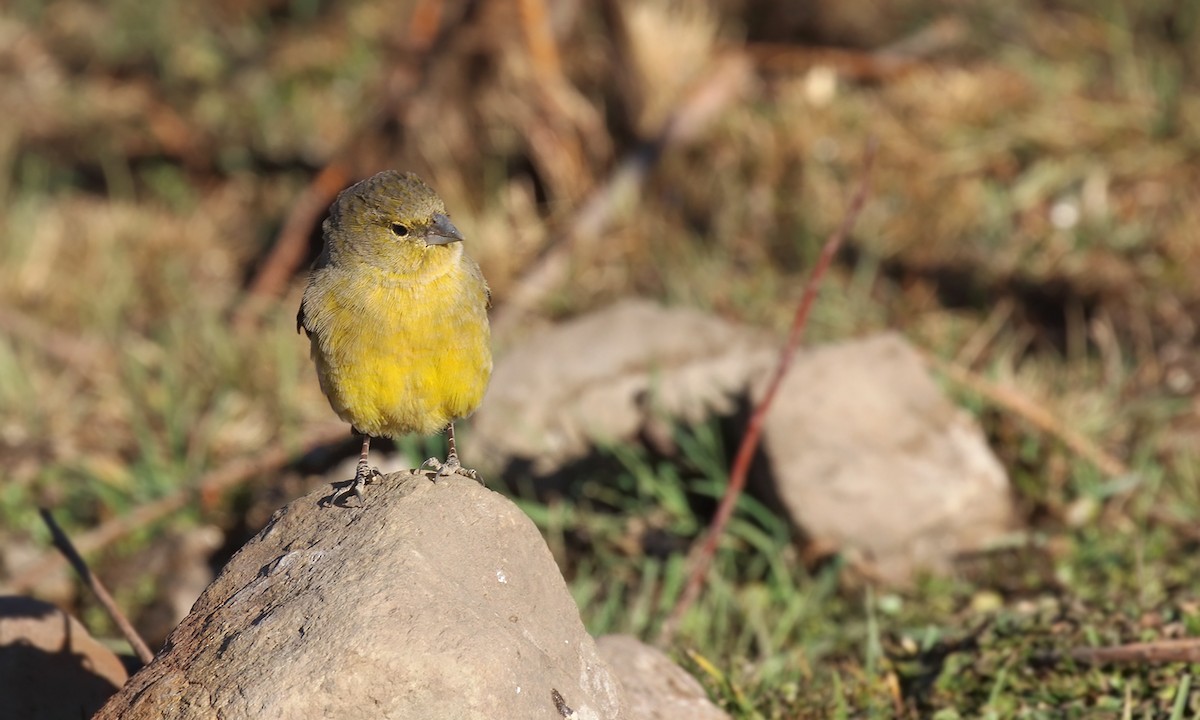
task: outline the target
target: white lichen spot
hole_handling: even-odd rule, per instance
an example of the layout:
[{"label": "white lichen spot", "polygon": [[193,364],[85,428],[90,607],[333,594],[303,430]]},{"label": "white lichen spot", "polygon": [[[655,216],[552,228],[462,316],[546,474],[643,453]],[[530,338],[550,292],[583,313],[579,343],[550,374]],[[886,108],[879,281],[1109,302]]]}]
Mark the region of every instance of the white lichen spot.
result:
[{"label": "white lichen spot", "polygon": [[1081,216],[1079,205],[1073,200],[1061,200],[1053,204],[1050,209],[1050,221],[1057,228],[1063,230],[1068,230],[1073,228],[1079,223]]}]

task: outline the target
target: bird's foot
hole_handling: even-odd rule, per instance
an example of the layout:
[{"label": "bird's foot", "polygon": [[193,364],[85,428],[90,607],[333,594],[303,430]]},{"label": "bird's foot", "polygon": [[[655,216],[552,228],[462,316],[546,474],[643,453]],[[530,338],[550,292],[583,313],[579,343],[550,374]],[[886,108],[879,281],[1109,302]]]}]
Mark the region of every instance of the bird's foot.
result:
[{"label": "bird's foot", "polygon": [[354,478],[347,486],[336,491],[331,499],[331,504],[343,504],[351,496],[357,497],[360,505],[365,501],[365,486],[382,475],[378,468],[370,466],[365,460],[359,460]]},{"label": "bird's foot", "polygon": [[428,458],[421,466],[421,470],[428,468],[437,472],[431,479],[435,482],[439,479],[455,475],[459,475],[476,481],[482,486],[486,485],[476,470],[463,467],[456,454],[451,453],[444,463],[435,457]]}]

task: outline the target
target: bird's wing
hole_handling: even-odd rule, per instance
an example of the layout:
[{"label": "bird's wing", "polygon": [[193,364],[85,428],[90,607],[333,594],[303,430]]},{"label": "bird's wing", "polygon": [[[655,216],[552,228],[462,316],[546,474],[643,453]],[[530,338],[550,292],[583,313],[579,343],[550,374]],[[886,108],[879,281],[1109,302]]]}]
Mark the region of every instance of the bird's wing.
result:
[{"label": "bird's wing", "polygon": [[305,324],[305,308],[304,301],[302,298],[296,317],[296,329],[298,334],[303,329],[308,336],[311,336],[311,331]]},{"label": "bird's wing", "polygon": [[[313,274],[329,265],[328,248],[327,243],[322,249],[322,251],[314,261],[309,271],[309,282],[311,286]],[[297,334],[303,329],[310,338],[313,331],[305,323],[306,318],[304,298],[302,298],[297,314],[296,321]]]},{"label": "bird's wing", "polygon": [[489,311],[492,307],[492,294],[490,289],[479,265],[473,260],[464,256],[465,269],[471,277],[474,280],[481,286],[485,295],[485,309]]}]

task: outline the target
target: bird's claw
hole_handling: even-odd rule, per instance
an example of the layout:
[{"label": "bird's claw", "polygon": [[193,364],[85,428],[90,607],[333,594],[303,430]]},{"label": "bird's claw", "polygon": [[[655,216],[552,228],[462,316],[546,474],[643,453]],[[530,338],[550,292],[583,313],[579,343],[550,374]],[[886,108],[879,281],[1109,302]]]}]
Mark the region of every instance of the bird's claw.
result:
[{"label": "bird's claw", "polygon": [[365,486],[378,477],[384,476],[378,468],[369,466],[366,462],[360,461],[356,469],[355,476],[347,486],[336,491],[331,499],[331,504],[342,504],[351,496],[357,497],[360,505],[365,501]]},{"label": "bird's claw", "polygon": [[431,479],[435,482],[439,479],[455,475],[462,476],[476,481],[482,486],[486,485],[476,470],[463,467],[456,454],[451,454],[444,463],[435,457],[428,458],[419,468],[423,470],[427,468],[436,471]]}]

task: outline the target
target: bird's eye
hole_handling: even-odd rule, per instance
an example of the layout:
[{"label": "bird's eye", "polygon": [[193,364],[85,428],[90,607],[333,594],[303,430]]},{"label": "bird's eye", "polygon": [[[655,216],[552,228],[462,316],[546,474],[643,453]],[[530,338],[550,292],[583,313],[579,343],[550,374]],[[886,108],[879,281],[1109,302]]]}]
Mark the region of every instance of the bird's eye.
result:
[{"label": "bird's eye", "polygon": [[391,226],[391,230],[393,234],[399,237],[403,237],[409,234],[409,229],[407,226],[400,223],[393,223]]}]

